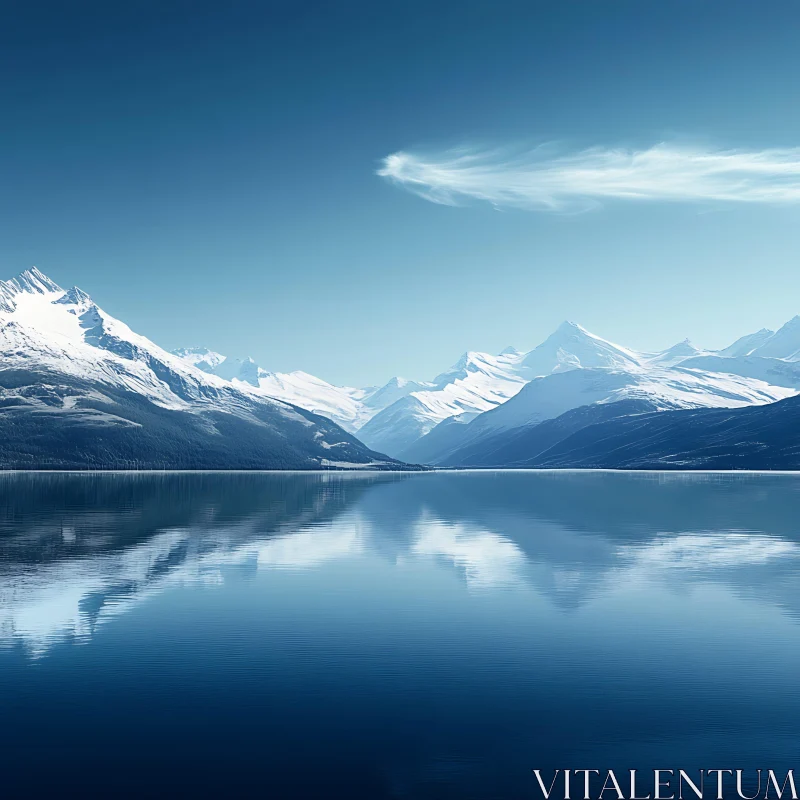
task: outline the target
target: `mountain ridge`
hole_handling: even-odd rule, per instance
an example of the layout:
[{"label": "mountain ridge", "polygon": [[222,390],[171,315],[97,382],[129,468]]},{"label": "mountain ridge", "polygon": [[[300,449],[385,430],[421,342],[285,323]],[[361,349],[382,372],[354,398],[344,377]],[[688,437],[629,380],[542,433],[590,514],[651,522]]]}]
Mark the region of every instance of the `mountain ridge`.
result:
[{"label": "mountain ridge", "polygon": [[[579,370],[604,370],[606,383],[623,373],[625,377],[615,390],[642,395],[647,390],[635,387],[647,386],[658,396],[678,395],[678,399],[665,399],[660,408],[715,406],[724,403],[772,402],[800,388],[794,369],[783,359],[742,362],[740,357],[725,356],[721,353],[751,352],[768,343],[774,350],[776,332],[765,330],[743,337],[722,352],[700,349],[685,339],[660,352],[639,352],[599,337],[574,321],[565,320],[541,344],[526,352],[509,346],[497,355],[468,350],[450,367],[427,382],[412,382],[394,377],[381,388],[338,387],[299,371],[291,373],[271,373],[259,368],[257,381],[242,374],[236,379],[247,380],[268,394],[330,417],[374,449],[405,460],[439,463],[454,449],[456,437],[470,437],[490,420],[497,420],[519,406],[518,394],[536,380]],[[521,413],[515,423],[528,427],[567,409],[557,404],[544,417],[540,408]],[[566,406],[579,407],[587,398],[576,395]],[[611,388],[596,401],[615,402]],[[781,334],[784,350],[791,349],[791,335]],[[716,374],[734,376],[722,381]],[[443,449],[437,452],[436,441]]]},{"label": "mountain ridge", "polygon": [[[21,459],[26,451],[9,425],[23,425],[46,443],[48,418],[76,428],[89,427],[114,440],[101,451],[109,457],[115,445],[138,462],[146,460],[135,453],[136,436],[147,449],[168,450],[167,444],[149,436],[150,429],[167,430],[181,422],[190,441],[185,442],[190,462],[207,465],[202,453],[217,453],[228,465],[259,464],[252,448],[245,459],[208,437],[249,435],[266,452],[283,453],[277,460],[264,459],[260,466],[297,464],[301,468],[397,467],[399,460],[443,465],[485,463],[489,453],[507,452],[504,442],[585,405],[629,404],[595,412],[612,417],[622,407],[659,411],[769,404],[790,397],[800,389],[800,316],[773,332],[763,328],[716,352],[697,348],[687,339],[657,353],[638,352],[597,336],[575,322],[565,321],[542,343],[528,352],[509,347],[496,355],[471,350],[428,382],[394,377],[380,387],[338,387],[301,370],[286,373],[268,372],[249,357],[234,359],[200,346],[167,352],[99,308],[81,288],[63,289],[35,267],[0,283],[0,416],[8,438],[5,449]],[[172,451],[160,459],[148,456],[150,463],[164,463],[176,457]],[[87,461],[102,464],[102,452],[93,452]]]},{"label": "mountain ridge", "polygon": [[37,269],[29,269],[0,286],[0,468],[107,468],[121,458],[151,468],[169,468],[178,463],[196,468],[388,468],[402,465],[369,449],[330,420],[293,405],[269,398],[204,372],[163,350],[99,308],[87,293],[75,287],[65,291]]},{"label": "mountain ridge", "polygon": [[530,460],[527,465],[538,468],[582,468],[678,470],[684,469],[733,470],[797,470],[800,466],[800,396],[793,396],[775,403],[730,409],[690,409],[619,416],[583,427]]}]

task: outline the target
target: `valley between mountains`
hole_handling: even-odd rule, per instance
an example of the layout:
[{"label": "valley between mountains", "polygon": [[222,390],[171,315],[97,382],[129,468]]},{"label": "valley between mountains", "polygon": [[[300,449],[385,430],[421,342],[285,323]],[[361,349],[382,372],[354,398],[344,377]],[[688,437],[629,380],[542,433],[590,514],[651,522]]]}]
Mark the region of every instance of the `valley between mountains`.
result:
[{"label": "valley between mountains", "polygon": [[517,468],[800,469],[800,316],[774,332],[765,329],[743,337],[719,352],[698,349],[686,340],[657,353],[643,353],[605,340],[573,322],[564,322],[542,343],[528,352],[509,348],[498,354],[467,352],[449,368],[429,380],[390,379],[384,386],[338,387],[305,372],[269,372],[249,358],[229,357],[198,346],[168,352],[101,310],[81,288],[63,289],[34,267],[0,284],[0,468],[140,469],[394,469],[417,465],[444,467]]}]

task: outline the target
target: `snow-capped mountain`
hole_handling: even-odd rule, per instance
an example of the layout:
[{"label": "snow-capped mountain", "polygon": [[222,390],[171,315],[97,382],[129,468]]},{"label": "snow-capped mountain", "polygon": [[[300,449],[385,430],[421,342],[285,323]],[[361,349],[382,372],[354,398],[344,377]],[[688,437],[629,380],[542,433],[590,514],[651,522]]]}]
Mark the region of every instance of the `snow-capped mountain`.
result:
[{"label": "snow-capped mountain", "polygon": [[173,351],[176,356],[234,384],[245,383],[256,389],[265,396],[293,404],[312,412],[329,418],[351,433],[356,432],[379,411],[402,397],[431,385],[395,377],[381,387],[358,388],[334,385],[301,370],[285,373],[267,371],[259,366],[252,358],[229,358],[204,348],[185,348]]},{"label": "snow-capped mountain", "polygon": [[683,368],[717,373],[721,373],[759,380],[778,387],[784,387],[800,390],[800,361],[796,361],[747,355],[732,357],[725,357],[715,354],[708,354],[684,360],[681,364]]},{"label": "snow-capped mountain", "polygon": [[522,363],[530,378],[578,368],[609,368],[626,369],[639,366],[644,358],[640,354],[603,339],[591,333],[577,323],[565,321],[541,344],[524,356]]},{"label": "snow-capped mountain", "polygon": [[[564,323],[541,345],[521,358],[521,375],[526,379],[525,368],[539,374],[510,399],[470,420],[430,428],[427,434],[396,450],[394,441],[378,440],[386,443],[385,449],[402,459],[423,463],[454,464],[484,463],[486,448],[499,448],[497,437],[501,432],[526,429],[587,404],[645,400],[651,410],[706,407],[732,407],[768,403],[790,396],[800,387],[800,372],[794,362],[750,356],[744,364],[741,357],[726,357],[696,348],[687,340],[658,353],[640,353],[606,341],[573,323]],[[777,341],[785,352],[791,350],[793,327],[791,322],[789,328]],[[776,334],[750,337],[749,341],[764,347],[775,341]],[[387,417],[392,408],[382,413]]]},{"label": "snow-capped mountain", "polygon": [[[800,387],[800,367],[784,360],[749,357],[748,364],[721,353],[748,352],[771,343],[772,349],[792,350],[791,336],[764,331],[744,338],[720,353],[699,349],[687,340],[657,353],[642,353],[601,338],[574,322],[564,322],[541,344],[527,353],[510,347],[498,355],[470,351],[430,382],[415,382],[394,378],[380,388],[335,386],[305,372],[277,373],[263,370],[250,359],[222,359],[210,372],[235,382],[244,382],[265,394],[331,418],[374,450],[414,462],[435,462],[488,429],[529,426],[589,402],[617,402],[624,399],[650,398],[653,408],[710,407],[769,402],[786,396]],[[524,401],[509,402],[534,380],[587,369],[591,374],[529,387]],[[205,350],[179,351],[181,356],[208,361]],[[722,379],[712,373],[729,375]]]},{"label": "snow-capped mountain", "polygon": [[706,354],[685,341],[661,353],[643,354],[596,336],[575,322],[565,322],[539,346],[526,353],[509,346],[498,355],[469,351],[452,366],[427,383],[394,378],[382,387],[357,388],[333,385],[305,372],[278,373],[265,371],[250,359],[224,358],[210,351],[195,348],[175,352],[193,363],[215,364],[208,371],[225,379],[247,383],[266,394],[328,417],[380,452],[403,453],[445,420],[457,419],[459,427],[476,416],[502,405],[534,378],[579,369],[638,370],[671,366],[686,358]]},{"label": "snow-capped mountain", "polygon": [[800,316],[795,316],[777,331],[765,339],[746,355],[768,358],[777,358],[792,361],[800,361]]},{"label": "snow-capped mountain", "polygon": [[760,380],[778,386],[800,390],[800,316],[796,316],[775,332],[765,329],[740,338],[730,346],[719,351],[697,354],[680,362],[682,367],[729,374]]},{"label": "snow-capped mountain", "polygon": [[[711,406],[730,401],[731,405],[752,402],[766,402],[788,394],[781,389],[765,390],[757,376],[742,376],[719,381],[710,378],[669,372],[687,359],[708,355],[686,340],[659,353],[641,353],[604,339],[573,322],[564,322],[541,344],[525,354],[510,347],[497,357],[475,352],[467,354],[453,368],[434,379],[432,389],[414,393],[381,411],[357,433],[367,445],[401,458],[416,462],[433,463],[482,430],[482,426],[509,419],[502,427],[530,425],[588,402],[597,402],[626,387],[634,397],[649,393],[658,398],[670,398],[662,407]],[[521,390],[535,380],[578,370],[592,370],[592,376],[545,383],[542,389],[528,390],[526,403],[520,400]],[[437,429],[445,420],[449,420],[441,430]]]},{"label": "snow-capped mountain", "polygon": [[423,391],[432,387],[432,383],[412,381],[401,377],[393,377],[384,385],[378,388],[372,388],[364,389],[363,402],[368,407],[377,411],[387,407],[398,400],[414,392]]},{"label": "snow-capped mountain", "polygon": [[226,358],[212,371],[215,375],[229,381],[235,381],[247,384],[251,386],[258,387],[260,372],[260,368],[252,358],[247,357],[242,359],[234,358]]},{"label": "snow-capped mountain", "polygon": [[[250,422],[261,413],[297,414],[297,409],[332,420],[376,452],[416,462],[440,463],[452,454],[498,432],[530,427],[586,404],[627,402],[644,403],[655,409],[737,406],[773,402],[800,390],[800,316],[776,332],[761,330],[716,353],[699,349],[686,340],[658,353],[641,353],[594,335],[575,322],[564,322],[541,344],[526,353],[509,347],[497,355],[471,351],[428,383],[394,378],[381,387],[339,387],[302,371],[283,373],[266,371],[250,358],[233,358],[205,348],[186,348],[169,354],[102,311],[78,288],[64,291],[35,268],[0,286],[0,353],[3,369],[18,368],[67,376],[83,384],[82,394],[67,397],[63,388],[57,390],[55,405],[105,424],[112,418],[106,406],[120,401],[108,396],[111,389],[144,399],[157,409],[188,413],[207,424],[206,415],[227,413]],[[322,451],[315,463],[334,466],[350,462],[327,450],[361,445],[354,440],[331,442],[325,433],[315,439]],[[353,458],[353,463],[380,460],[373,454]],[[131,427],[139,423],[128,419],[114,424]],[[42,387],[44,379],[40,376],[29,385]],[[38,408],[47,402],[37,395]]]},{"label": "snow-capped mountain", "polygon": [[522,432],[579,407],[600,404],[614,404],[625,401],[638,403],[637,408],[658,411],[686,408],[730,408],[769,403],[794,395],[794,390],[770,385],[764,382],[733,375],[709,373],[681,368],[642,368],[630,371],[595,368],[557,372],[532,380],[513,398],[506,403],[477,417],[467,425],[446,429],[446,435],[436,429],[404,452],[405,457],[413,460],[446,465],[483,465],[485,452],[498,450],[505,440],[518,437]]},{"label": "snow-capped mountain", "polygon": [[225,360],[225,356],[205,348],[185,348],[173,351],[173,354],[207,373],[213,373]]},{"label": "snow-capped mountain", "polygon": [[696,408],[654,413],[638,413],[617,416],[582,427],[540,453],[525,466],[541,468],[603,468],[620,469],[797,470],[800,466],[800,397],[795,396],[776,403],[738,408]]},{"label": "snow-capped mountain", "polygon": [[706,355],[707,351],[701,350],[693,345],[688,338],[667,349],[646,357],[646,363],[663,367],[674,366],[690,358]]},{"label": "snow-capped mountain", "polygon": [[378,442],[389,451],[400,452],[422,437],[444,420],[457,415],[481,413],[493,409],[515,395],[526,383],[526,369],[522,363],[522,355],[515,352],[507,352],[497,356],[476,352],[467,352],[448,370],[436,377],[429,388],[413,392],[383,409],[358,431],[359,438],[371,447]]},{"label": "snow-capped mountain", "polygon": [[746,335],[738,339],[726,348],[718,351],[717,355],[724,357],[736,357],[749,355],[757,348],[774,335],[774,331],[764,328],[755,333]]},{"label": "snow-capped mountain", "polygon": [[321,379],[302,371],[295,371],[288,373],[278,373],[259,370],[258,385],[259,390],[268,396],[289,402],[332,419],[344,428],[352,432],[357,430],[376,412],[363,403],[366,390],[335,386]]},{"label": "snow-capped mountain", "polygon": [[0,466],[110,466],[121,462],[149,466],[308,468],[347,466],[385,466],[392,462],[370,450],[329,420],[266,396],[245,384],[236,385],[200,369],[188,359],[168,353],[98,307],[86,293],[76,287],[65,291],[34,267],[9,281],[0,281]]},{"label": "snow-capped mountain", "polygon": [[397,452],[424,435],[443,420],[456,415],[474,415],[493,408],[502,403],[522,388],[532,372],[521,363],[525,354],[510,347],[497,356],[476,352],[467,352],[451,367],[427,383],[395,377],[382,386],[360,388],[333,385],[304,371],[284,373],[266,371],[249,358],[238,359],[228,358],[201,348],[174,350],[175,355],[193,364],[199,360],[207,365],[215,357],[217,363],[206,371],[235,383],[246,383],[266,396],[288,402],[331,419],[372,448],[373,442]]}]

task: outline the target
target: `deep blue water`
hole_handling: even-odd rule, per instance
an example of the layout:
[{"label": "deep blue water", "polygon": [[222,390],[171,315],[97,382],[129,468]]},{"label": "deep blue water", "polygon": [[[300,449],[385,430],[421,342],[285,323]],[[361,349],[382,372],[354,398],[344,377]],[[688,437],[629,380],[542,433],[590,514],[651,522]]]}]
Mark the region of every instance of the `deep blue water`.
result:
[{"label": "deep blue water", "polygon": [[161,797],[540,798],[532,768],[750,768],[800,769],[800,475],[747,475],[485,472],[408,474],[0,474],[0,797]]}]

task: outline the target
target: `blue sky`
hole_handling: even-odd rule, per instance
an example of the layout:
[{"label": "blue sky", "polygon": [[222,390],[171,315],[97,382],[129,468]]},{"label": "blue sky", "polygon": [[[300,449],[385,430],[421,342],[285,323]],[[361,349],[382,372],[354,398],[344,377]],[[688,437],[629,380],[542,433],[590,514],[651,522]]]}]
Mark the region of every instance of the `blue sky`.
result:
[{"label": "blue sky", "polygon": [[[105,309],[164,346],[204,345],[231,355],[250,355],[268,370],[303,369],[335,382],[363,385],[399,375],[429,379],[469,349],[531,348],[567,317],[625,346],[656,350],[688,336],[698,345],[717,347],[760,327],[775,327],[800,311],[800,204],[794,198],[800,131],[800,51],[796,46],[800,3],[677,0],[661,2],[401,2],[361,3],[231,2],[11,3],[0,31],[0,278],[34,264],[61,283],[79,284]],[[640,159],[661,143],[688,156],[678,164],[673,195],[660,193],[671,168],[639,172],[631,179],[643,196],[623,197],[596,176],[576,189],[559,187],[555,206],[530,201],[531,172],[567,157],[571,166],[587,167],[587,151]],[[697,166],[722,153],[768,166],[742,191],[739,166],[709,180]],[[439,185],[415,192],[421,185],[376,174],[400,151],[414,158],[412,180],[432,180],[418,165],[435,166]],[[455,147],[479,152],[485,171],[476,176],[442,172]]]}]

